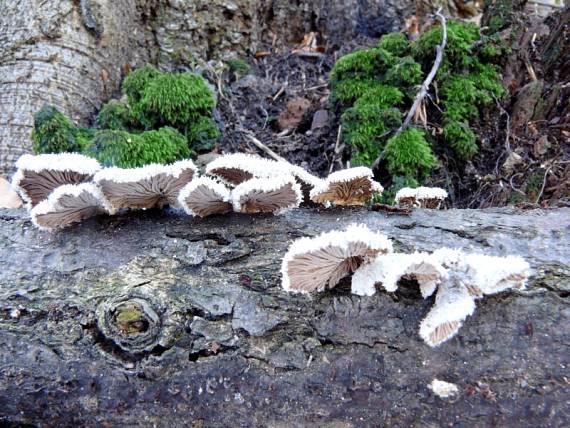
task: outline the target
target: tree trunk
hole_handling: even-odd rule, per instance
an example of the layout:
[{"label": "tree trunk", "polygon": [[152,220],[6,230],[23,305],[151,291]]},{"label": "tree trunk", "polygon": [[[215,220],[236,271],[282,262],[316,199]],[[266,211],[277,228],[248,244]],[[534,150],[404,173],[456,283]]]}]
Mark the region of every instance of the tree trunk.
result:
[{"label": "tree trunk", "polygon": [[346,0],[301,0],[296,2],[255,0],[218,1],[204,0],[173,0],[162,2],[158,0],[12,0],[0,2],[0,170],[0,174],[12,173],[14,161],[22,154],[31,150],[30,136],[33,124],[33,115],[46,103],[52,104],[78,123],[88,124],[97,110],[118,89],[124,71],[151,61],[166,70],[186,70],[196,63],[196,58],[207,59],[227,58],[250,54],[275,42],[277,46],[300,41],[305,33],[314,31],[329,45],[363,34],[374,36],[401,28],[404,18],[410,14],[409,0],[361,0],[357,2]]},{"label": "tree trunk", "polygon": [[[568,372],[570,337],[570,269],[570,209],[522,211],[512,209],[416,211],[409,217],[390,217],[359,209],[317,211],[300,209],[280,217],[235,215],[201,220],[155,211],[97,218],[52,235],[35,230],[23,211],[0,210],[0,421],[8,425],[31,424],[41,426],[375,426],[564,426],[570,421]],[[435,350],[425,345],[418,335],[418,324],[434,301],[422,299],[410,284],[394,294],[380,292],[372,297],[351,296],[347,279],[334,289],[311,297],[289,294],[281,290],[279,268],[291,239],[343,227],[356,220],[391,236],[398,251],[433,250],[444,245],[497,255],[520,254],[532,265],[533,273],[527,291],[509,292],[478,301],[476,313],[468,318],[458,335]],[[458,384],[459,396],[446,400],[436,397],[426,386],[435,378]]]}]

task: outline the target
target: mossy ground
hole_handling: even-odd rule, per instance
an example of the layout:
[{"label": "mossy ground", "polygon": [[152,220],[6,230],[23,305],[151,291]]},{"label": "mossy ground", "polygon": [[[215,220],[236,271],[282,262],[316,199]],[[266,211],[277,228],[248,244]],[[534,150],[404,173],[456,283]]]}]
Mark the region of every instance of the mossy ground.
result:
[{"label": "mossy ground", "polygon": [[375,47],[356,51],[340,58],[333,67],[331,74],[331,101],[334,109],[340,115],[344,141],[350,149],[352,163],[370,165],[382,154],[386,172],[391,178],[388,184],[402,181],[421,183],[438,164],[438,160],[453,158],[456,163],[468,161],[476,155],[479,149],[472,124],[478,120],[481,109],[494,103],[505,94],[498,71],[492,63],[502,51],[492,40],[482,40],[479,30],[475,25],[449,21],[447,27],[448,37],[443,59],[425,104],[428,125],[424,131],[413,126],[394,136],[411,105],[419,86],[433,65],[437,45],[441,43],[442,32],[440,27],[436,27],[423,34],[417,41],[411,42],[401,33],[394,33],[383,36]]},{"label": "mossy ground", "polygon": [[210,150],[221,135],[212,117],[216,102],[214,94],[201,76],[191,73],[162,73],[149,65],[130,73],[122,84],[123,99],[110,101],[102,107],[95,121],[95,129],[78,128],[54,107],[47,105],[36,114],[33,137],[35,153],[79,152],[96,158],[105,166],[136,167],[152,163],[168,163]]}]

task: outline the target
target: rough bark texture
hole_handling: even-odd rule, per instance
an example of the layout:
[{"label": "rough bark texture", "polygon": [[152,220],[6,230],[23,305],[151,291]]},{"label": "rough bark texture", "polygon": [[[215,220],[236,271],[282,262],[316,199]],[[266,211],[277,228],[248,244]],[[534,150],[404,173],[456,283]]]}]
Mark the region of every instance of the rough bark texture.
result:
[{"label": "rough bark texture", "polygon": [[0,4],[0,174],[11,172],[16,158],[31,149],[30,135],[33,123],[33,115],[46,103],[52,104],[78,123],[88,123],[100,106],[118,89],[122,76],[126,70],[151,61],[166,70],[188,70],[199,58],[203,60],[234,57],[256,52],[264,44],[271,45],[272,41],[279,45],[300,41],[305,33],[315,31],[329,44],[359,34],[375,35],[399,29],[405,16],[411,13],[408,0],[362,0],[357,2],[346,0],[302,0],[294,2],[279,0],[269,2],[265,0],[167,0],[2,0]]},{"label": "rough bark texture", "polygon": [[[48,426],[136,426],[307,426],[568,426],[570,419],[568,371],[570,338],[570,269],[570,209],[546,211],[486,210],[415,211],[411,217],[386,217],[378,213],[355,209],[321,212],[300,209],[281,217],[236,215],[200,220],[166,213],[150,212],[98,218],[53,235],[36,231],[22,211],[0,210],[0,423]],[[393,237],[397,251],[430,250],[443,246],[484,251],[489,254],[521,254],[531,263],[534,272],[527,291],[506,293],[479,301],[476,313],[468,319],[458,336],[436,349],[429,348],[418,336],[418,326],[433,300],[422,300],[413,284],[403,284],[400,292],[363,298],[349,294],[349,281],[343,281],[336,289],[311,297],[287,294],[280,289],[280,261],[292,238],[343,227],[355,220]],[[458,384],[460,395],[450,401],[437,398],[427,387],[434,377]]]},{"label": "rough bark texture", "polygon": [[58,1],[12,0],[0,2],[0,174],[11,171],[15,160],[23,153],[31,151],[30,136],[33,124],[33,115],[45,104],[52,104],[79,123],[84,123],[118,87],[125,64],[138,65],[148,62],[149,56],[148,32],[145,25],[152,2],[145,0],[68,0]]}]

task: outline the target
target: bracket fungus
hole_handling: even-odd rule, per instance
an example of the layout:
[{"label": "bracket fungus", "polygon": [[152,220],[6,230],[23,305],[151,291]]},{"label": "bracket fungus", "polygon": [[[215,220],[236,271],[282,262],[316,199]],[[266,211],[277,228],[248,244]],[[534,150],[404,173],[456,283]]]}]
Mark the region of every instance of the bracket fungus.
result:
[{"label": "bracket fungus", "polygon": [[281,270],[283,288],[288,291],[308,293],[312,291],[322,291],[327,287],[332,288],[344,277],[353,272],[368,259],[382,253],[392,252],[392,243],[385,235],[371,231],[364,225],[350,225],[345,231],[331,231],[312,238],[302,238],[295,241],[290,247],[283,260]]},{"label": "bracket fungus", "polygon": [[51,193],[47,199],[42,201],[31,210],[31,219],[34,225],[43,230],[55,230],[100,214],[107,213],[109,208],[105,199],[99,188],[94,183],[83,183],[81,184],[68,184],[60,186]]},{"label": "bracket fungus", "polygon": [[434,292],[438,284],[447,278],[447,270],[430,255],[426,253],[402,254],[403,253],[380,254],[369,263],[362,266],[356,270],[352,278],[352,293],[363,296],[370,296],[376,293],[375,285],[380,283],[387,292],[395,292],[398,288],[397,284],[400,279],[405,278],[415,279],[419,284],[421,293],[424,298],[431,296]]},{"label": "bracket fungus", "polygon": [[232,186],[236,186],[249,180],[255,178],[269,177],[280,174],[282,168],[278,168],[278,162],[253,155],[237,153],[220,156],[206,166],[206,174],[216,177],[225,183]]},{"label": "bracket fungus", "polygon": [[418,207],[432,209],[439,209],[441,203],[448,195],[444,189],[433,187],[435,188],[426,187],[410,188],[406,187],[399,190],[394,198],[397,205],[408,208]]},{"label": "bracket fungus", "polygon": [[294,176],[299,184],[300,184],[303,197],[303,204],[311,204],[310,192],[316,187],[323,184],[324,180],[320,178],[313,175],[301,167],[283,162],[278,165],[283,168],[286,174],[289,174]]},{"label": "bracket fungus", "polygon": [[331,174],[319,185],[314,187],[310,193],[311,200],[316,203],[329,204],[344,206],[361,206],[371,199],[375,193],[380,193],[384,190],[381,185],[373,180],[373,173],[371,169],[366,167],[356,167],[335,172]]},{"label": "bracket fungus", "polygon": [[25,155],[21,156],[16,163],[17,170],[12,179],[12,186],[20,195],[30,209],[43,200],[47,199],[50,193],[59,186],[67,184],[79,184],[91,181],[95,173],[101,169],[99,163],[93,159],[76,153],[63,153],[59,154]]},{"label": "bracket fungus", "polygon": [[458,278],[454,277],[453,280],[445,283],[440,286],[436,295],[435,304],[420,324],[419,334],[426,343],[433,347],[437,346],[454,336],[459,330],[467,316],[472,315],[475,309],[475,304],[474,299],[467,289],[461,283]]},{"label": "bracket fungus", "polygon": [[188,215],[203,217],[216,214],[225,214],[232,211],[231,192],[222,183],[207,177],[198,177],[181,189],[178,199],[179,204]]},{"label": "bracket fungus", "polygon": [[94,180],[101,188],[103,193],[109,202],[111,215],[124,208],[137,209],[147,209],[155,207],[161,208],[167,205],[176,206],[178,202],[178,196],[181,189],[192,180],[196,172],[196,167],[191,160],[184,160],[168,165],[151,164],[143,167],[130,169],[112,168],[103,169],[95,175]]},{"label": "bracket fungus", "polygon": [[233,207],[236,212],[249,213],[269,213],[280,214],[290,209],[298,207],[302,199],[301,188],[293,176],[281,176],[276,177],[249,180],[237,186],[232,192],[232,201]]}]

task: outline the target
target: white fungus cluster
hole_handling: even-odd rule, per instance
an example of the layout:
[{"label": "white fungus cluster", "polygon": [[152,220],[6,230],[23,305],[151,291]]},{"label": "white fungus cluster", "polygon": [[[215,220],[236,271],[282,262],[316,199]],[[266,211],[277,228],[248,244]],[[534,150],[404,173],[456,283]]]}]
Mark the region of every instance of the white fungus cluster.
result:
[{"label": "white fungus cluster", "polygon": [[[24,155],[19,159],[12,185],[27,203],[29,209],[46,200],[60,186],[90,183],[97,188],[97,198],[94,191],[90,193],[84,188],[80,196],[73,194],[75,188],[66,188],[55,194],[59,199],[52,198],[50,203],[43,204],[41,210],[35,210],[34,224],[45,229],[60,228],[102,212],[113,215],[124,209],[144,209],[170,207],[183,209],[187,214],[203,217],[231,212],[279,214],[305,203],[311,202],[310,193],[316,186],[327,191],[327,195],[319,199],[320,204],[361,205],[372,197],[372,193],[382,191],[381,186],[372,180],[372,170],[362,167],[331,174],[327,180],[320,179],[302,168],[283,161],[270,160],[255,156],[240,153],[221,156],[206,166],[206,176],[199,177],[197,168],[191,160],[183,160],[167,165],[152,164],[136,168],[102,168],[96,160],[77,154]],[[52,222],[53,218],[58,218],[60,223]]]},{"label": "white fungus cluster", "polygon": [[413,188],[405,187],[398,191],[395,196],[395,201],[398,205],[410,207],[418,207],[435,209],[439,208],[442,201],[447,198],[448,194],[444,189],[439,188],[423,187]]},{"label": "white fungus cluster", "polygon": [[516,256],[500,257],[468,253],[455,249],[442,248],[430,254],[417,252],[412,254],[393,253],[390,241],[383,235],[372,232],[363,225],[349,227],[346,231],[328,232],[314,238],[301,238],[291,245],[282,262],[282,286],[287,291],[305,293],[324,290],[326,286],[333,287],[345,276],[352,273],[352,293],[362,296],[370,296],[376,293],[378,285],[389,292],[395,292],[401,279],[416,280],[424,299],[436,293],[435,304],[420,325],[419,334],[428,345],[437,346],[454,336],[460,328],[466,318],[474,312],[476,299],[510,289],[523,289],[530,274],[530,268],[527,262]]}]

